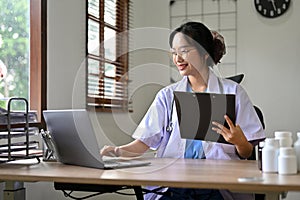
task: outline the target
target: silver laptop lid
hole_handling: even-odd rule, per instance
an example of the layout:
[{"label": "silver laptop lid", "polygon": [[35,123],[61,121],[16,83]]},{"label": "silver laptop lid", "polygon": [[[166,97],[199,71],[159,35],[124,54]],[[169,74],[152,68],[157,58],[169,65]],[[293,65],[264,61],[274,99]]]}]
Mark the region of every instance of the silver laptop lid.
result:
[{"label": "silver laptop lid", "polygon": [[98,168],[104,168],[104,165],[100,155],[100,152],[95,134],[87,111],[83,109],[79,109],[77,110],[49,110],[43,111],[43,115],[45,119],[47,126],[48,130],[52,136],[54,143],[56,147],[56,153],[59,161],[65,164],[69,164],[89,167]]}]

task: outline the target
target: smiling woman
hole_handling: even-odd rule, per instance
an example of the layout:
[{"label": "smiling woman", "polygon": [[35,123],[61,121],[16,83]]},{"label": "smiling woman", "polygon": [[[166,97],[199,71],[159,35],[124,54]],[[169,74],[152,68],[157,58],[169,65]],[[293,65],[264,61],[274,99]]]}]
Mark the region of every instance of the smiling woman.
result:
[{"label": "smiling woman", "polygon": [[[265,134],[259,119],[245,90],[241,85],[227,79],[218,76],[213,72],[212,67],[218,64],[221,58],[218,53],[224,54],[225,50],[225,45],[215,45],[222,41],[216,42],[221,38],[213,34],[209,28],[200,22],[186,22],[171,32],[169,39],[169,45],[173,52],[173,61],[181,75],[183,76],[181,80],[163,88],[157,93],[150,107],[132,135],[135,140],[129,143],[118,146],[104,146],[100,153],[107,156],[131,156],[142,155],[149,149],[156,150],[156,157],[180,158],[193,159],[222,159],[231,160],[246,159],[250,157],[253,151],[253,146],[257,141],[265,138]],[[225,108],[216,107],[212,108],[208,117],[204,117],[214,134],[221,134],[230,145],[217,142],[211,142],[206,140],[190,139],[184,138],[180,127],[183,117],[179,118],[180,109],[174,108],[175,92],[194,93],[221,94],[234,95],[235,99],[236,116],[234,124],[234,118],[228,114],[224,116],[221,112],[223,119],[217,122],[211,120],[214,114],[211,114],[214,109],[219,111]],[[147,194],[144,199],[159,199],[163,200],[180,199],[233,199],[237,200],[242,199],[254,200],[254,194],[246,194],[234,193],[230,191],[210,189],[208,185],[208,189],[172,188],[162,190],[159,186],[153,190],[162,192],[168,191],[160,198],[154,194]],[[193,115],[185,115],[186,119],[192,122],[197,121]],[[200,105],[207,108],[210,104],[200,100]],[[199,110],[193,106],[193,111],[199,114]],[[229,126],[224,125],[221,121],[225,121]]]}]

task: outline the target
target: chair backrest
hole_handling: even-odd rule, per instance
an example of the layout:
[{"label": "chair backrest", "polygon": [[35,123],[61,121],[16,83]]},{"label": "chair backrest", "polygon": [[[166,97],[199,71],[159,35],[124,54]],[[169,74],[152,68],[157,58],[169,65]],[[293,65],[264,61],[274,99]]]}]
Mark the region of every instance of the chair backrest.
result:
[{"label": "chair backrest", "polygon": [[241,82],[243,79],[244,78],[244,74],[239,74],[237,75],[232,76],[226,78],[229,79],[237,83],[241,83]]},{"label": "chair backrest", "polygon": [[259,118],[262,125],[263,129],[265,129],[265,126],[263,114],[259,107],[258,107],[254,105],[254,108]]}]

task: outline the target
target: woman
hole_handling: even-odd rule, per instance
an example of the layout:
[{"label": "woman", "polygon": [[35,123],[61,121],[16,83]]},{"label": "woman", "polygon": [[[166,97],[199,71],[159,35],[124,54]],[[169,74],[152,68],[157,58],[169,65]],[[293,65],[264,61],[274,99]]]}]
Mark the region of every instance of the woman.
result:
[{"label": "woman", "polygon": [[[220,61],[225,52],[225,46],[221,36],[215,32],[211,32],[206,26],[198,22],[187,22],[179,27],[170,34],[169,40],[173,61],[183,78],[178,82],[168,86],[159,91],[149,109],[137,128],[133,136],[135,140],[128,144],[117,147],[105,146],[101,151],[101,155],[108,155],[112,153],[117,156],[136,156],[145,153],[149,148],[157,150],[157,157],[163,157],[204,159],[246,159],[252,154],[254,142],[265,138],[262,126],[259,120],[251,102],[245,90],[238,84],[232,81],[220,78],[215,75],[211,69],[216,64]],[[229,129],[216,122],[212,122],[214,126],[213,130],[222,135],[226,141],[234,145],[232,145],[194,140],[187,140],[181,139],[178,124],[176,110],[173,104],[173,91],[205,92],[212,93],[227,93],[236,95],[236,124],[233,124],[231,120],[228,116],[223,116],[229,125]],[[247,199],[254,199],[253,195],[249,194],[238,194],[223,190],[202,190],[169,188],[168,194],[173,194],[173,197],[167,196],[160,197],[163,199]],[[161,198],[154,195],[145,197],[150,199]]]}]

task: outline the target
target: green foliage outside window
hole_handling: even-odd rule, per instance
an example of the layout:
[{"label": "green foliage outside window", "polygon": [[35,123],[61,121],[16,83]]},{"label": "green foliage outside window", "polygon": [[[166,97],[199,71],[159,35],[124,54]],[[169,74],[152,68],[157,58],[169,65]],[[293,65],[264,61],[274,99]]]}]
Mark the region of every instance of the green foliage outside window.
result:
[{"label": "green foliage outside window", "polygon": [[[1,0],[0,3],[0,59],[4,65],[7,69],[7,73],[4,77],[0,78],[0,99],[3,99],[0,103],[0,107],[6,108],[6,104],[7,98],[12,97],[22,97],[28,99],[29,97],[29,47],[30,19],[29,13],[30,5],[30,0]],[[23,104],[18,105],[14,105],[13,108],[16,109],[23,109]]]}]

